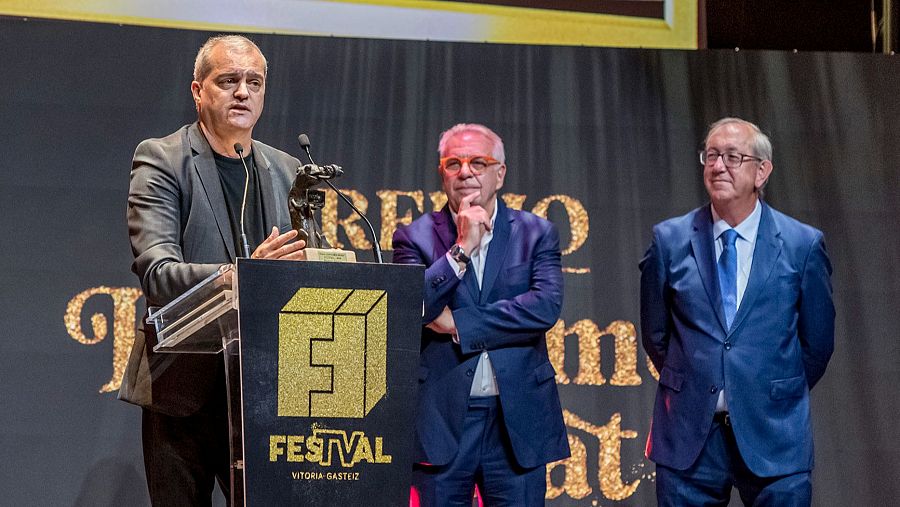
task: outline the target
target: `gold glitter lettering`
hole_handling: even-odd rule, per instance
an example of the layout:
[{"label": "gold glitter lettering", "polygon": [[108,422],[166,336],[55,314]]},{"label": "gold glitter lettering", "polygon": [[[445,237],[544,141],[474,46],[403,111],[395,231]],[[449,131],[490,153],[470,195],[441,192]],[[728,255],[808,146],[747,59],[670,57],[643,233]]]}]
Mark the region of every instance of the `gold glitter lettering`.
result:
[{"label": "gold glitter lettering", "polygon": [[[636,369],[637,359],[637,350],[636,331],[634,325],[627,321],[615,321],[601,331],[592,320],[583,319],[566,328],[564,321],[560,319],[547,333],[547,344],[550,360],[557,372],[556,378],[557,384],[593,385],[598,386],[606,384],[606,380],[601,370],[601,337],[608,335],[614,336],[615,368],[609,384],[617,386],[633,386],[640,385],[642,380]],[[578,337],[578,348],[579,368],[577,376],[572,381],[564,371],[565,349],[565,337],[574,334]]]},{"label": "gold glitter lettering", "polygon": [[448,200],[446,194],[442,191],[435,191],[428,194],[430,200],[432,204],[432,211],[440,211],[446,204]]},{"label": "gold glitter lettering", "polygon": [[520,194],[506,193],[502,195],[503,202],[510,208],[517,210],[521,210],[527,197],[525,194]]},{"label": "gold glitter lettering", "polygon": [[304,460],[303,456],[304,452],[302,446],[304,438],[303,436],[295,435],[289,435],[286,443],[287,451],[287,462],[303,462]]},{"label": "gold glitter lettering", "polygon": [[[587,464],[587,452],[584,444],[578,437],[568,434],[568,441],[571,452],[571,457],[547,465],[546,480],[547,484],[546,499],[554,499],[565,493],[573,499],[580,499],[589,495],[593,491],[588,483]],[[551,471],[562,465],[565,474],[562,486],[555,486],[551,479]]]},{"label": "gold glitter lettering", "polygon": [[648,370],[653,378],[657,381],[659,381],[659,377],[660,375],[659,373],[654,366],[652,362],[649,357],[646,357],[646,362],[648,369]]},{"label": "gold glitter lettering", "polygon": [[[587,211],[579,200],[566,195],[556,194],[558,195],[552,195],[540,200],[534,207],[532,212],[537,215],[546,218],[550,204],[554,201],[562,203],[566,211],[569,223],[569,230],[571,235],[570,244],[560,253],[564,256],[574,253],[577,250],[585,243],[589,233],[589,217]],[[590,268],[563,267],[562,271],[568,273],[585,274],[590,272]]]},{"label": "gold glitter lettering", "polygon": [[582,246],[588,237],[589,229],[589,219],[587,211],[579,200],[566,195],[556,194],[558,195],[551,195],[539,201],[535,206],[532,211],[536,215],[546,218],[549,206],[554,200],[563,204],[568,216],[570,228],[571,236],[570,244],[562,251],[562,255],[567,255],[572,253]]},{"label": "gold glitter lettering", "polygon": [[375,437],[375,463],[392,463],[392,456],[383,453],[383,437]]},{"label": "gold glitter lettering", "polygon": [[[360,250],[368,250],[372,248],[372,244],[366,237],[366,232],[362,225],[356,223],[362,220],[359,215],[349,209],[346,218],[338,219],[339,198],[336,193],[329,189],[326,193],[325,205],[322,210],[322,231],[333,248],[344,248],[344,244],[338,240],[338,226],[342,227],[353,248]],[[354,204],[361,212],[366,213],[368,206],[368,200],[360,192],[350,189],[340,189]]]},{"label": "gold glitter lettering", "polygon": [[283,454],[284,452],[282,445],[285,444],[285,436],[281,435],[270,435],[269,456],[270,462],[276,462],[279,456]]},{"label": "gold glitter lettering", "polygon": [[381,190],[375,193],[381,199],[381,236],[380,241],[382,249],[388,250],[392,248],[391,239],[398,225],[406,225],[412,222],[413,218],[411,209],[407,209],[402,217],[398,215],[398,197],[401,196],[412,198],[415,204],[416,209],[420,215],[423,211],[424,199],[423,191],[419,190],[408,192],[396,190]]},{"label": "gold glitter lettering", "polygon": [[358,440],[352,461],[353,466],[354,464],[364,461],[368,463],[374,463],[374,458],[370,441],[364,435]]},{"label": "gold glitter lettering", "polygon": [[106,316],[100,313],[95,313],[90,317],[93,338],[87,337],[83,331],[81,314],[86,301],[96,295],[109,295],[113,301],[113,373],[109,381],[100,388],[99,392],[103,393],[117,391],[120,386],[129,354],[135,338],[135,326],[136,304],[142,293],[139,289],[127,287],[109,287],[101,286],[88,289],[78,294],[69,301],[64,317],[64,321],[67,331],[71,338],[85,345],[94,345],[104,340],[108,331],[108,321]]},{"label": "gold glitter lettering", "polygon": [[566,425],[572,428],[579,429],[598,438],[599,446],[599,462],[598,477],[602,493],[608,499],[618,501],[626,499],[635,492],[642,479],[637,479],[629,484],[624,483],[621,474],[621,443],[623,438],[632,439],[637,438],[637,432],[632,430],[622,430],[621,425],[621,413],[614,413],[611,417],[610,422],[603,426],[597,426],[564,409],[563,414]]}]

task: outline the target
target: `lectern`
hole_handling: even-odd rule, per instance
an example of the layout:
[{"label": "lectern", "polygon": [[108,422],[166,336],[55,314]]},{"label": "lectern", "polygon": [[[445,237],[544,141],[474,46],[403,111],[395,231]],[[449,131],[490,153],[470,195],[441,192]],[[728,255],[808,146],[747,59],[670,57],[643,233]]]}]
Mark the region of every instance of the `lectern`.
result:
[{"label": "lectern", "polygon": [[231,488],[232,505],[262,506],[275,505],[408,505],[422,311],[423,266],[238,259],[236,267],[226,266],[165,307],[151,312],[147,320],[157,331],[156,352],[222,354],[225,362],[229,407],[232,467]]}]

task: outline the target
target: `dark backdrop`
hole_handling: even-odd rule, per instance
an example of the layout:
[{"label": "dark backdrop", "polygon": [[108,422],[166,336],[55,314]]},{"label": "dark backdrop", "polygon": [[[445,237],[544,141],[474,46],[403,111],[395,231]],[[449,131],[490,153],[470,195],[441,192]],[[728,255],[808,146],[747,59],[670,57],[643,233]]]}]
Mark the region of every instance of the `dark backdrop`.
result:
[{"label": "dark backdrop", "polygon": [[[724,115],[738,115],[759,123],[775,142],[775,171],[766,192],[771,205],[824,230],[833,264],[837,319],[836,352],[826,375],[813,394],[816,454],[815,505],[885,505],[900,496],[900,462],[894,416],[900,412],[900,340],[898,252],[898,132],[897,59],[875,55],[709,51],[696,52],[386,41],[255,35],[270,64],[266,109],[254,137],[297,155],[296,134],[308,132],[318,161],[341,163],[347,172],[340,185],[365,197],[377,228],[384,209],[379,190],[425,191],[425,211],[431,211],[427,193],[438,189],[436,144],[440,131],[459,121],[484,122],[506,140],[509,170],[504,191],[525,194],[525,210],[554,194],[582,203],[589,221],[573,222],[559,201],[550,206],[550,216],[560,227],[564,244],[587,232],[585,243],[562,260],[566,268],[588,268],[589,273],[566,273],[564,327],[586,319],[602,329],[615,320],[638,324],[638,263],[647,245],[652,224],[706,202],[696,152],[707,124]],[[81,292],[107,286],[128,303],[121,288],[136,287],[124,218],[131,154],[140,139],[165,135],[194,118],[189,88],[195,51],[210,34],[203,32],[0,18],[0,68],[5,79],[0,94],[0,246],[0,489],[9,505],[132,505],[146,502],[139,442],[139,410],[98,391],[116,377],[115,340],[128,338],[128,312],[115,319],[112,298],[91,296],[66,328],[67,305]],[[582,473],[586,487],[567,489],[551,505],[646,505],[653,502],[653,466],[642,457],[656,383],[638,352],[636,385],[612,385],[616,354],[609,339],[603,338],[599,365],[571,334],[560,373],[574,380],[581,361],[600,370],[605,380],[560,385],[572,437],[585,446],[584,467],[552,470],[554,485]],[[626,435],[604,455],[596,435]],[[410,198],[400,197],[396,213],[419,216]],[[640,338],[624,333],[623,347]],[[622,459],[619,467],[609,469],[610,457]]]}]

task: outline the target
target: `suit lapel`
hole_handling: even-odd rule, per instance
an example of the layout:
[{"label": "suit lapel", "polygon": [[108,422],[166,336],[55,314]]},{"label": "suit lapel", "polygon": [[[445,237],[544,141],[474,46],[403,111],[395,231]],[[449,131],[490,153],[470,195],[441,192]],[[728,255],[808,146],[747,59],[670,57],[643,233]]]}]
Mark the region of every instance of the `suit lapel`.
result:
[{"label": "suit lapel", "polygon": [[762,207],[759,227],[748,282],[729,334],[735,331],[751,310],[757,299],[764,290],[782,249],[780,237],[780,232],[775,225],[770,208],[765,203],[761,203]]},{"label": "suit lapel", "polygon": [[715,249],[712,234],[712,216],[708,205],[698,210],[694,216],[693,229],[691,240],[692,249],[699,273],[711,304],[723,330],[727,332],[727,328],[719,285],[715,259]]},{"label": "suit lapel", "polygon": [[234,240],[230,224],[227,219],[228,214],[223,190],[210,145],[201,132],[198,123],[194,123],[188,130],[189,141],[191,146],[193,162],[201,182],[213,214],[214,219],[229,255],[229,259],[235,259],[235,253]]},{"label": "suit lapel", "polygon": [[497,216],[494,225],[493,236],[489,244],[488,255],[485,261],[481,292],[479,302],[484,304],[495,282],[503,264],[511,235],[511,231],[515,224],[512,216],[501,199],[497,199]]},{"label": "suit lapel", "polygon": [[[259,143],[253,141],[253,149],[254,159],[257,169],[257,175],[260,188],[263,210],[264,225],[263,236],[264,239],[271,231],[273,227],[280,227],[283,225],[278,222],[276,207],[276,198],[274,194],[270,170],[270,163],[259,147]],[[284,233],[288,231],[279,229],[279,233]]]}]

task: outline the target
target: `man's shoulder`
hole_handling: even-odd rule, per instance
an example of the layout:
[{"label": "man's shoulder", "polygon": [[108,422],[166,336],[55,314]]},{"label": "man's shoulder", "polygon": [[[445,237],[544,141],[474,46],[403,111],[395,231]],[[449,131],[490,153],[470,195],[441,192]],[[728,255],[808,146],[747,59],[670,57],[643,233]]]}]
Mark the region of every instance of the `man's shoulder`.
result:
[{"label": "man's shoulder", "polygon": [[812,242],[815,238],[823,236],[822,232],[813,226],[803,222],[784,213],[779,211],[767,204],[775,229],[787,240],[796,240],[802,243]]},{"label": "man's shoulder", "polygon": [[705,214],[709,215],[709,205],[707,204],[682,215],[669,218],[658,223],[653,228],[655,235],[662,239],[666,239],[675,236],[682,236],[685,232],[693,229],[700,215]]},{"label": "man's shoulder", "polygon": [[409,234],[414,235],[419,232],[430,230],[434,227],[435,223],[440,220],[440,216],[444,211],[435,211],[433,212],[425,213],[414,220],[409,224],[398,227],[398,230],[406,230]]},{"label": "man's shoulder", "polygon": [[292,155],[286,152],[262,142],[254,139],[253,142],[255,148],[260,150],[261,153],[267,157],[276,159],[279,161],[288,161],[292,163],[299,163],[299,159]]},{"label": "man's shoulder", "polygon": [[529,229],[545,230],[549,230],[555,227],[551,221],[528,211],[514,209],[506,207],[510,219],[514,222]]},{"label": "man's shoulder", "polygon": [[187,124],[173,132],[162,137],[153,137],[145,139],[140,142],[136,151],[158,149],[165,149],[184,144],[187,140],[188,130],[191,128],[192,124]]}]

